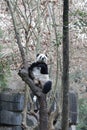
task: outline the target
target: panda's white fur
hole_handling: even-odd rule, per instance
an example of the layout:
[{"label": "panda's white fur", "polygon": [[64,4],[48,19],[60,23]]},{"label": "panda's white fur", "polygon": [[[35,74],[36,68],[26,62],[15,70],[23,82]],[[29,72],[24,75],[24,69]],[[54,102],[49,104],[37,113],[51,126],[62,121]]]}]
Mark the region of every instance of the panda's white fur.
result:
[{"label": "panda's white fur", "polygon": [[42,62],[47,63],[48,58],[47,57],[45,54],[37,54],[36,61],[37,62]]},{"label": "panda's white fur", "polygon": [[45,83],[46,82],[49,80],[50,80],[49,75],[47,74],[41,74],[39,70],[36,68],[33,70],[33,72],[35,79],[40,81],[42,85],[42,87]]}]

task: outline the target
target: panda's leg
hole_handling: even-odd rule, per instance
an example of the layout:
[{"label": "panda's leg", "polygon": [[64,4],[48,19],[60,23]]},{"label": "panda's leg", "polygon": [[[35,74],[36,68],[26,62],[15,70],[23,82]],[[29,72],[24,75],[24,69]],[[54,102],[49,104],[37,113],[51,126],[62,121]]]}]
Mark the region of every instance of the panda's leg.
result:
[{"label": "panda's leg", "polygon": [[47,94],[51,89],[52,85],[52,81],[48,81],[44,84],[42,92],[45,94]]}]

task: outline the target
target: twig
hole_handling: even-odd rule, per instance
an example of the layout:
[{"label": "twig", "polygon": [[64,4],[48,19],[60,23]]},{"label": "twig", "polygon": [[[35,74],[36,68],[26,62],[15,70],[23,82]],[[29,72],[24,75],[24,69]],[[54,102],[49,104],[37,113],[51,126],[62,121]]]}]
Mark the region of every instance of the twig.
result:
[{"label": "twig", "polygon": [[17,41],[18,46],[20,51],[23,63],[24,66],[27,66],[25,52],[24,54],[23,46],[22,46],[19,34],[19,32],[16,26],[16,23],[13,11],[12,10],[11,4],[10,4],[9,0],[5,0],[5,1],[7,4],[11,13],[13,25],[14,25],[14,29]]}]

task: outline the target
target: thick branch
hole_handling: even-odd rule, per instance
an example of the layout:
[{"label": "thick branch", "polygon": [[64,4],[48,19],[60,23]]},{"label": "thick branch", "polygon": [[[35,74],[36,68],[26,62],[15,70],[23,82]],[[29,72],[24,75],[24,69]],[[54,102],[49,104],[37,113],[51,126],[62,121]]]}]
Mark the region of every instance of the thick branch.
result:
[{"label": "thick branch", "polygon": [[39,97],[40,97],[42,93],[42,89],[36,86],[35,86],[34,82],[30,79],[28,75],[28,71],[24,68],[25,69],[21,69],[18,74],[19,74],[19,76],[23,79],[21,80],[25,81],[25,84],[26,82],[31,89],[33,93]]}]

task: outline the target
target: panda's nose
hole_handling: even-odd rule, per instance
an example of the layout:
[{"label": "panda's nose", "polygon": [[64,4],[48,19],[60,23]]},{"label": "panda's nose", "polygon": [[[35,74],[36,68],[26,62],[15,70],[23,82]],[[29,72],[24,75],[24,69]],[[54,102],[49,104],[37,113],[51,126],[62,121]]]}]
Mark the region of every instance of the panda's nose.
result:
[{"label": "panda's nose", "polygon": [[44,61],[44,58],[42,58],[42,61]]}]

